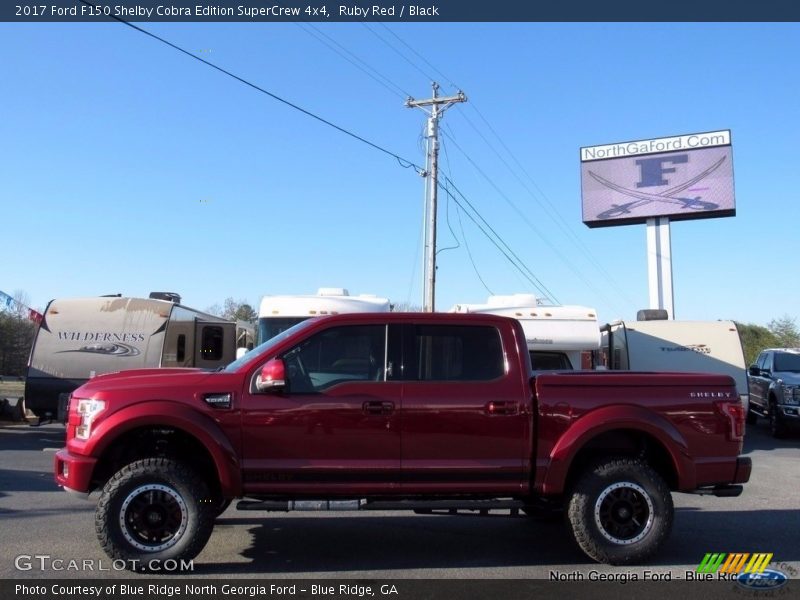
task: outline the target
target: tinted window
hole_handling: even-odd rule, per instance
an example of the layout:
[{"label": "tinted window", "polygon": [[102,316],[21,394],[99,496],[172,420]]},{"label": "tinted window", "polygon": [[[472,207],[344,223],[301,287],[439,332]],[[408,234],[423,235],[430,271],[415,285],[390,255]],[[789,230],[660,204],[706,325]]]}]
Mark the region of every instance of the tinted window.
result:
[{"label": "tinted window", "polygon": [[427,381],[471,381],[496,379],[505,373],[505,363],[499,333],[494,327],[477,326],[419,325],[414,327],[414,365],[406,375],[407,379]]},{"label": "tinted window", "polygon": [[307,319],[309,317],[263,317],[258,320],[257,339],[259,344],[267,341],[292,327],[297,324]]},{"label": "tinted window", "polygon": [[201,343],[201,355],[202,359],[211,361],[220,360],[223,355],[223,331],[222,327],[216,326],[207,326],[203,328]]},{"label": "tinted window", "polygon": [[308,393],[319,392],[334,385],[349,381],[383,381],[385,376],[386,325],[371,325],[369,326],[348,326],[331,328],[321,332],[302,342],[283,355],[285,363],[287,382],[290,393]]},{"label": "tinted window", "polygon": [[181,363],[185,360],[186,340],[186,334],[180,334],[177,339],[177,362]]},{"label": "tinted window", "polygon": [[800,354],[787,353],[781,352],[775,352],[773,359],[774,360],[773,367],[773,371],[789,371],[800,372]]},{"label": "tinted window", "polygon": [[532,351],[530,353],[533,370],[566,370],[573,369],[569,359],[564,353]]}]

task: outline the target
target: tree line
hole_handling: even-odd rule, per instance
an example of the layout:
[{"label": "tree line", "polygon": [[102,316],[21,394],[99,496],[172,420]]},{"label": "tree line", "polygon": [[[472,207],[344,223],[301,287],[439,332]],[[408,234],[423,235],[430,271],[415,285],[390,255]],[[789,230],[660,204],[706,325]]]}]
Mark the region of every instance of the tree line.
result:
[{"label": "tree line", "polygon": [[36,333],[39,325],[28,318],[27,297],[21,292],[15,292],[14,301],[10,307],[4,307],[0,312],[0,375],[13,376],[25,376],[27,371],[27,363]]},{"label": "tree line", "polygon": [[766,327],[753,324],[736,323],[743,349],[747,366],[755,363],[759,353],[766,348],[800,348],[800,332],[796,323],[796,319],[792,318],[787,315],[778,319],[774,319],[768,323]]}]

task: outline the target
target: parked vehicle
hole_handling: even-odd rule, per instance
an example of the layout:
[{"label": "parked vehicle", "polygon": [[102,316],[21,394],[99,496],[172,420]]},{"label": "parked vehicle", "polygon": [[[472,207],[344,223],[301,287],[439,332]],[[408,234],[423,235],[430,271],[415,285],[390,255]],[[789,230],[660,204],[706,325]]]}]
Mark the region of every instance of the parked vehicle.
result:
[{"label": "parked vehicle", "polygon": [[731,376],[734,380],[750,424],[755,423],[755,416],[748,412],[749,396],[746,364],[741,342],[736,325],[733,321],[686,321],[664,320],[639,320],[635,321],[618,321],[605,325],[602,329],[602,356],[597,359],[597,363],[613,370],[633,370],[637,371],[715,373]]},{"label": "parked vehicle", "polygon": [[369,294],[351,296],[346,288],[319,288],[315,295],[288,295],[264,296],[260,304],[256,340],[259,345],[296,324],[313,317],[338,314],[372,312],[390,312],[391,306],[389,299]]},{"label": "parked vehicle", "polygon": [[535,295],[529,294],[491,295],[485,304],[456,304],[448,312],[465,313],[492,314],[514,318],[521,322],[530,354],[532,365],[535,370],[592,369],[592,353],[600,349],[600,332],[595,310],[588,307],[572,305],[561,306],[541,305]]},{"label": "parked vehicle", "polygon": [[144,367],[185,367],[216,368],[234,361],[236,351],[236,323],[183,306],[177,294],[155,292],[148,299],[114,296],[52,300],[47,306],[31,351],[24,394],[26,407],[40,417],[63,415],[68,394],[92,377],[105,373]]},{"label": "parked vehicle", "polygon": [[749,376],[750,410],[752,415],[765,417],[769,420],[770,432],[776,438],[783,437],[789,428],[800,424],[800,348],[776,348],[763,350],[759,355],[755,364],[749,366]]},{"label": "parked vehicle", "polygon": [[532,511],[544,502],[564,506],[573,540],[593,560],[615,564],[639,563],[655,553],[669,535],[673,520],[672,491],[737,497],[750,475],[751,459],[741,456],[745,416],[732,378],[719,375],[589,372],[533,374],[521,323],[509,318],[479,314],[377,313],[343,315],[307,320],[278,335],[217,373],[193,369],[144,370],[97,376],[71,394],[67,445],[54,456],[56,483],[79,494],[101,489],[94,527],[108,556],[147,568],[154,561],[192,558],[200,552],[211,535],[215,516],[228,499],[243,498],[236,508],[254,511],[321,510]]}]

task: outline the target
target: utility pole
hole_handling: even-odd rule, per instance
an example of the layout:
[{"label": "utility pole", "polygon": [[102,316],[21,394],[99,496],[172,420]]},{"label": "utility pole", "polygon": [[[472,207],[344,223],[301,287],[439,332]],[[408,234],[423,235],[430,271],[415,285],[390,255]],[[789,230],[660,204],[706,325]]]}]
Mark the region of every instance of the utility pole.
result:
[{"label": "utility pole", "polygon": [[[460,90],[456,96],[438,97],[439,84],[432,82],[433,93],[432,98],[425,100],[415,100],[409,97],[404,106],[411,108],[419,108],[428,114],[426,137],[427,143],[426,170],[422,175],[426,177],[425,194],[425,250],[423,275],[424,279],[423,290],[423,311],[432,313],[435,309],[437,201],[438,191],[438,163],[439,143],[438,136],[439,120],[446,109],[456,103],[464,102],[468,99]],[[431,107],[428,111],[425,107]]]}]

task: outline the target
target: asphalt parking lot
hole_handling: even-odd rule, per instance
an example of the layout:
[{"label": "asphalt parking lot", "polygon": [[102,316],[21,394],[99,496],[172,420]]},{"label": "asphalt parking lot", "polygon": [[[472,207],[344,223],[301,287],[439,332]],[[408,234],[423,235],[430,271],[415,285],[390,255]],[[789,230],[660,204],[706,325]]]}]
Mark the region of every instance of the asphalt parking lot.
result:
[{"label": "asphalt parking lot", "polygon": [[[422,516],[405,513],[267,513],[237,512],[233,507],[220,517],[210,542],[194,562],[194,571],[184,574],[196,578],[267,577],[271,578],[472,579],[548,579],[551,573],[672,573],[676,576],[695,569],[707,552],[773,552],[773,564],[795,579],[800,575],[800,436],[773,441],[762,424],[748,428],[744,452],[754,460],[753,477],[740,498],[718,498],[675,494],[676,516],[673,532],[663,551],[647,566],[628,568],[593,565],[572,545],[562,523],[538,521],[522,517]],[[0,427],[0,574],[1,578],[98,578],[97,567],[109,563],[94,535],[93,502],[74,498],[55,486],[51,473],[54,450],[63,444],[64,429],[57,424],[38,426],[12,425]],[[138,577],[128,572],[109,569],[101,577]],[[95,569],[69,568],[88,560]]]}]

